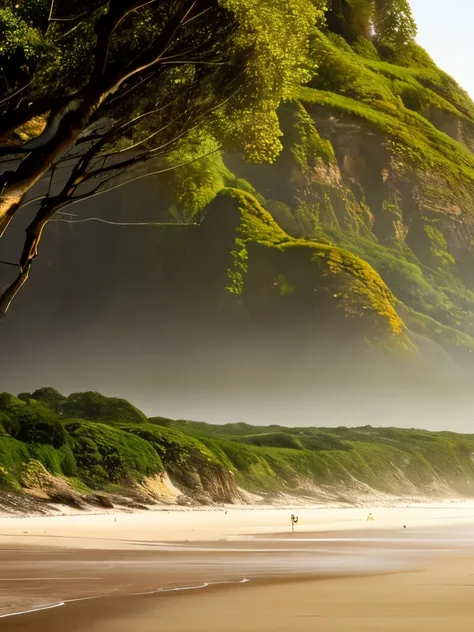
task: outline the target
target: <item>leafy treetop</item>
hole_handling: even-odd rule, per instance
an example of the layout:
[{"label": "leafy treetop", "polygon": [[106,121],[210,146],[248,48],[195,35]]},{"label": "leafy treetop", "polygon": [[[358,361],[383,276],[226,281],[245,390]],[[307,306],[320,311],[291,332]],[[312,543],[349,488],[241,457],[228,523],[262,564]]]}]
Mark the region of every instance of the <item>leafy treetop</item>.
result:
[{"label": "leafy treetop", "polygon": [[171,0],[165,3],[154,0],[58,0],[8,0],[0,11],[0,149],[0,154],[11,156],[0,179],[0,238],[5,232],[35,185],[49,177],[47,194],[40,196],[37,214],[29,227],[19,265],[20,274],[0,298],[0,315],[6,312],[16,294],[26,281],[45,226],[65,206],[104,192],[127,181],[174,168],[202,156],[203,147],[215,152],[222,146],[242,150],[250,161],[273,161],[282,147],[276,109],[298,84],[309,79],[315,67],[310,58],[311,36],[324,10],[324,0]]}]

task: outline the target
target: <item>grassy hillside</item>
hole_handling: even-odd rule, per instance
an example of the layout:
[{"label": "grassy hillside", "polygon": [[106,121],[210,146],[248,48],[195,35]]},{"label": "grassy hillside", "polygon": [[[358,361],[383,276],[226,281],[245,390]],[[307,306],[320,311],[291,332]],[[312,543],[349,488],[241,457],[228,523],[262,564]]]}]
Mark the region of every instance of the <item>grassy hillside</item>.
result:
[{"label": "grassy hillside", "polygon": [[[39,403],[32,393],[24,400],[5,393],[0,396],[0,491],[17,493],[40,489],[47,497],[52,488],[57,492],[58,481],[84,497],[94,491],[135,497],[140,492],[142,502],[160,500],[149,493],[149,480],[162,480],[165,472],[191,503],[241,502],[244,498],[238,488],[272,499],[283,493],[325,498],[351,498],[375,491],[396,494],[470,494],[474,492],[474,436],[388,428],[287,428],[282,426],[258,427],[242,423],[221,425],[156,418],[131,423],[127,418],[127,411],[136,409],[121,399],[120,413],[115,419],[97,420],[67,419],[62,416],[72,400],[86,408],[95,400],[107,404],[108,399],[96,393],[75,394],[67,398],[54,397]],[[46,389],[37,392],[39,398]]]}]

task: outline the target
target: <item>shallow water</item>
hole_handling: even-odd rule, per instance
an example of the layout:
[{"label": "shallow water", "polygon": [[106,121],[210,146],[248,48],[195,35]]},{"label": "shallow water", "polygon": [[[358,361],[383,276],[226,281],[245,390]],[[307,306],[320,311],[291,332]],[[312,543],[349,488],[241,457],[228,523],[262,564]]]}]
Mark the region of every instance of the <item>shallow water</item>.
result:
[{"label": "shallow water", "polygon": [[77,601],[119,596],[124,598],[188,590],[204,590],[212,586],[284,578],[322,577],[387,573],[419,568],[429,559],[444,556],[454,556],[474,551],[474,532],[468,525],[447,528],[371,532],[328,534],[275,536],[242,536],[210,543],[167,543],[137,540],[138,550],[72,550],[57,548],[12,547],[0,549],[0,615],[3,629],[8,630],[7,622],[12,618],[50,608],[65,607]]}]

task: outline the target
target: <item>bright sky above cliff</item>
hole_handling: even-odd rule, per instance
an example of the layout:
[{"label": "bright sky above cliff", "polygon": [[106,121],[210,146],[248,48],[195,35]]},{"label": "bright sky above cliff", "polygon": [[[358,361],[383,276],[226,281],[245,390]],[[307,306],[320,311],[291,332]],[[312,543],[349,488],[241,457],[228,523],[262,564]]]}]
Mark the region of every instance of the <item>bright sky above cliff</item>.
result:
[{"label": "bright sky above cliff", "polygon": [[410,0],[414,16],[418,26],[418,41],[428,52],[440,68],[449,73],[474,99],[474,41],[473,37],[474,17],[474,0],[423,0]]}]

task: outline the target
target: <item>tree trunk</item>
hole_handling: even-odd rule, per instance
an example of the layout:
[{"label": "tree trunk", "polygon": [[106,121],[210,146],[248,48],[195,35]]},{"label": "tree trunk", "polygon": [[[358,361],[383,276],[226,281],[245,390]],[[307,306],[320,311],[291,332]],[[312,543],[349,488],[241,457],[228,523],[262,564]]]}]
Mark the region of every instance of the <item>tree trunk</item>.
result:
[{"label": "tree trunk", "polygon": [[84,101],[76,111],[67,114],[65,118],[60,124],[57,134],[53,138],[45,147],[34,151],[25,158],[15,172],[6,172],[0,180],[0,238],[2,237],[9,225],[24,196],[49,170],[54,162],[73,146],[86,127],[91,116],[100,102],[100,97]]}]

